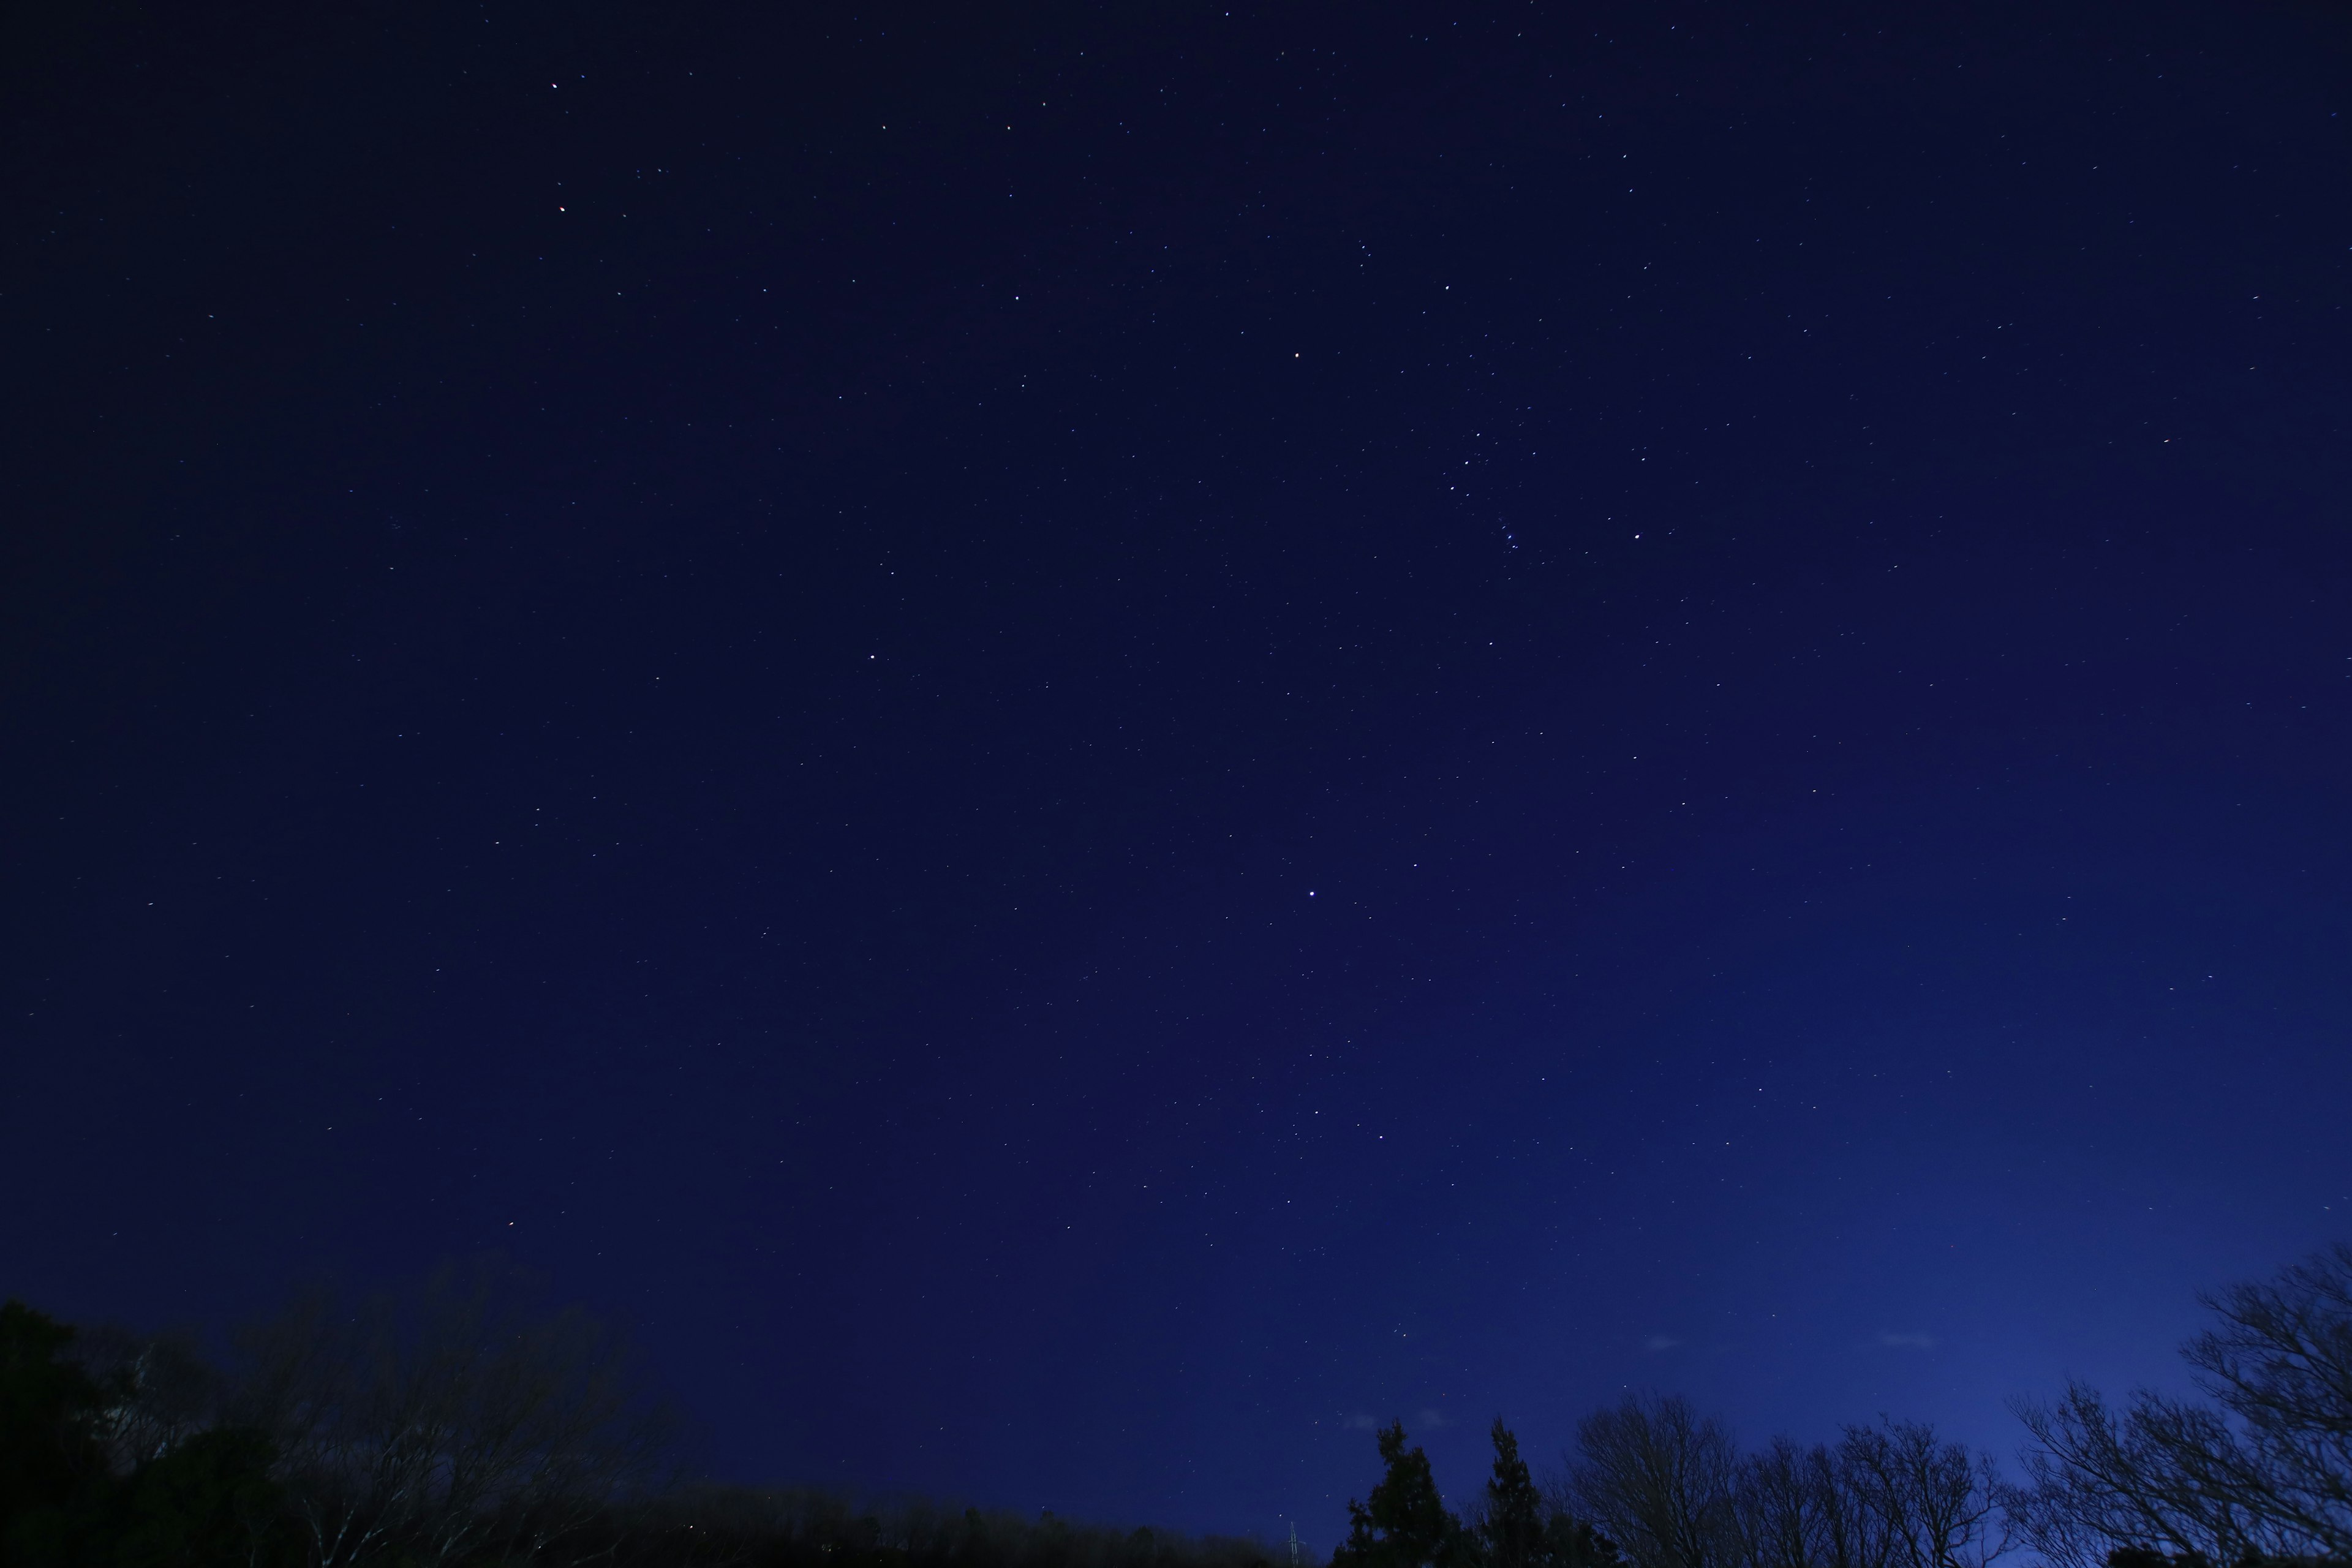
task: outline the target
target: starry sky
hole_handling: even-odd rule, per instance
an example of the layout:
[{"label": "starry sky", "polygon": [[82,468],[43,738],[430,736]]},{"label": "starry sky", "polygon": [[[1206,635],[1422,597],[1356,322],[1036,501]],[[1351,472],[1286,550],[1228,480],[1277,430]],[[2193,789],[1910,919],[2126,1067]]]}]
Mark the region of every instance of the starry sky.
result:
[{"label": "starry sky", "polygon": [[2352,652],[2347,15],[2339,5],[624,6],[46,8],[0,49],[7,526],[0,531],[0,1288],[67,1317],[225,1324],[322,1272],[364,1285],[495,1248],[634,1329],[716,1471],[1330,1543],[1375,1471],[1370,1425],[1401,1416],[1462,1497],[1498,1412],[1541,1461],[1627,1387],[1685,1392],[1752,1440],[1895,1414],[2013,1452],[2013,1396],[2171,1378],[2196,1294],[2347,1234]]}]

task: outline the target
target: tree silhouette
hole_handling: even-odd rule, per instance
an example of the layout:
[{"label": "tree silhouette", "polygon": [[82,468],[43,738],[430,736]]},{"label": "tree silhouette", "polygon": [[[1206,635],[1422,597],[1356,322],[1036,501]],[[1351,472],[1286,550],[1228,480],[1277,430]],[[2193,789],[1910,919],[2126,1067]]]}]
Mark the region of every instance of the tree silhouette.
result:
[{"label": "tree silhouette", "polygon": [[1549,1568],[1549,1547],[1545,1503],[1520,1453],[1516,1436],[1497,1415],[1490,1431],[1496,1455],[1475,1533],[1488,1568]]},{"label": "tree silhouette", "polygon": [[214,1564],[289,1564],[299,1560],[295,1538],[281,1523],[284,1491],[269,1476],[276,1451],[265,1434],[234,1427],[200,1432],[140,1468],[119,1491],[107,1531],[106,1562],[116,1568],[208,1568]]},{"label": "tree silhouette", "polygon": [[638,1386],[636,1364],[623,1340],[576,1309],[547,1314],[534,1304],[535,1282],[495,1258],[465,1269],[444,1267],[414,1291],[376,1296],[348,1309],[317,1294],[241,1335],[248,1369],[233,1410],[276,1442],[290,1508],[318,1568],[407,1557],[422,1564],[449,1564],[499,1553],[518,1561],[550,1561],[560,1543],[656,1476],[668,1434],[667,1413]]},{"label": "tree silhouette", "polygon": [[151,1372],[154,1360],[122,1330],[101,1331],[94,1356],[72,1329],[14,1301],[0,1306],[0,1563],[9,1568],[203,1568],[233,1563],[253,1568],[287,1562],[290,1538],[278,1526],[283,1494],[268,1474],[276,1457],[266,1436],[250,1429],[170,1427],[161,1419]]},{"label": "tree silhouette", "polygon": [[1738,1555],[1738,1531],[1732,1496],[1738,1455],[1728,1432],[1679,1396],[1630,1395],[1615,1406],[1594,1413],[1579,1425],[1578,1451],[1567,1490],[1580,1510],[1608,1532],[1637,1568],[1726,1568]]},{"label": "tree silhouette", "polygon": [[104,1402],[96,1382],[66,1356],[75,1331],[13,1300],[0,1305],[0,1561],[33,1563],[63,1559],[75,1531],[76,1514],[93,1505],[93,1492],[107,1480],[103,1454],[93,1432]]},{"label": "tree silhouette", "polygon": [[2063,1568],[2113,1562],[2233,1563],[2247,1559],[2352,1561],[2352,1246],[2339,1244],[2262,1282],[2242,1284],[2203,1300],[2220,1322],[2182,1348],[2209,1404],[2140,1390],[2118,1409],[2088,1385],[2072,1384],[2055,1405],[2020,1408],[2034,1444],[2024,1458],[2031,1484],[2011,1496],[2011,1507],[2036,1550]]},{"label": "tree silhouette", "polygon": [[1424,1452],[1418,1447],[1408,1449],[1401,1421],[1379,1432],[1377,1442],[1385,1474],[1363,1503],[1349,1500],[1350,1533],[1333,1554],[1334,1568],[1455,1568],[1468,1553],[1469,1540],[1458,1521],[1445,1508]]}]

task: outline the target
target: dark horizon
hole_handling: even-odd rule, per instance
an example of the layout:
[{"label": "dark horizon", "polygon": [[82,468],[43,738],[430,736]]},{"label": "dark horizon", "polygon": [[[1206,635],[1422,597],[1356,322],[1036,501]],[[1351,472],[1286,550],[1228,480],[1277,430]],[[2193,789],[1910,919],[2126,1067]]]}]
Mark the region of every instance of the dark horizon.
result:
[{"label": "dark horizon", "polygon": [[1497,1413],[1538,1462],[1629,1387],[1683,1394],[1750,1440],[1895,1415],[2007,1456],[2015,1396],[2178,1382],[2198,1296],[2351,1235],[2344,889],[2352,883],[2345,81],[2352,14],[2325,5],[1657,9],[655,10],[536,5],[438,14],[62,12],[13,22],[0,322],[13,374],[0,613],[8,1086],[0,1114],[0,1290],[72,1321],[225,1323],[324,1271],[362,1286],[497,1249],[639,1333],[727,1479],[900,1489],[1079,1518],[1336,1543],[1381,1424],[1402,1417],[1449,1493],[1478,1485]]}]

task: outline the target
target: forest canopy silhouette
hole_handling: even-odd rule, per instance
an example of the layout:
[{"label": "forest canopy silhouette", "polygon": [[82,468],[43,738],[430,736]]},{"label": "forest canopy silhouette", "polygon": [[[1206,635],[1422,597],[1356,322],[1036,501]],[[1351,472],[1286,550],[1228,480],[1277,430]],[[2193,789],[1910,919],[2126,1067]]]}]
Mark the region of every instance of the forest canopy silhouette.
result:
[{"label": "forest canopy silhouette", "polygon": [[[719,1564],[821,1568],[1275,1568],[1289,1552],[1258,1541],[1117,1529],[909,1500],[866,1506],[820,1489],[725,1487],[694,1479],[677,1461],[678,1424],[618,1334],[578,1309],[548,1312],[512,1269],[488,1262],[352,1302],[315,1290],[229,1335],[227,1355],[213,1360],[194,1334],[68,1326],[13,1299],[0,1308],[0,1568],[315,1568]],[[1377,1434],[1378,1478],[1349,1512],[1331,1568],[1985,1568],[2006,1556],[2065,1568],[2305,1568],[2352,1563],[2352,1246],[2343,1246],[2205,1299],[2213,1324],[2182,1348],[2198,1397],[2135,1391],[2117,1404],[2085,1384],[2016,1407],[2025,1434],[2017,1479],[1923,1424],[1884,1418],[1811,1447],[1782,1436],[1744,1452],[1725,1426],[1675,1394],[1639,1394],[1585,1415],[1561,1463],[1539,1477],[1500,1417],[1492,1424],[1492,1472],[1457,1510],[1400,1423]]]}]

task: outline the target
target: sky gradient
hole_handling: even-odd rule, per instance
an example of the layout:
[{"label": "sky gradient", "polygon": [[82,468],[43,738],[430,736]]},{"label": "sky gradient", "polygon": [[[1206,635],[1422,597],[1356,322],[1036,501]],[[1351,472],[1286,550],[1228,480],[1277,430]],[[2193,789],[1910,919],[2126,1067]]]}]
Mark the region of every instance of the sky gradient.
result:
[{"label": "sky gradient", "polygon": [[2352,748],[2347,12],[2317,5],[1695,8],[660,8],[492,6],[20,18],[9,62],[0,312],[12,396],[2,599],[0,1289],[66,1317],[226,1323],[323,1270],[364,1284],[498,1248],[636,1331],[728,1479],[820,1481],[1330,1545],[1375,1472],[1370,1424],[1402,1416],[1460,1497],[1499,1412],[1540,1463],[1626,1387],[1685,1392],[1752,1439],[1896,1415],[2007,1453],[2013,1396],[2171,1379],[2196,1294],[2347,1235]]}]

